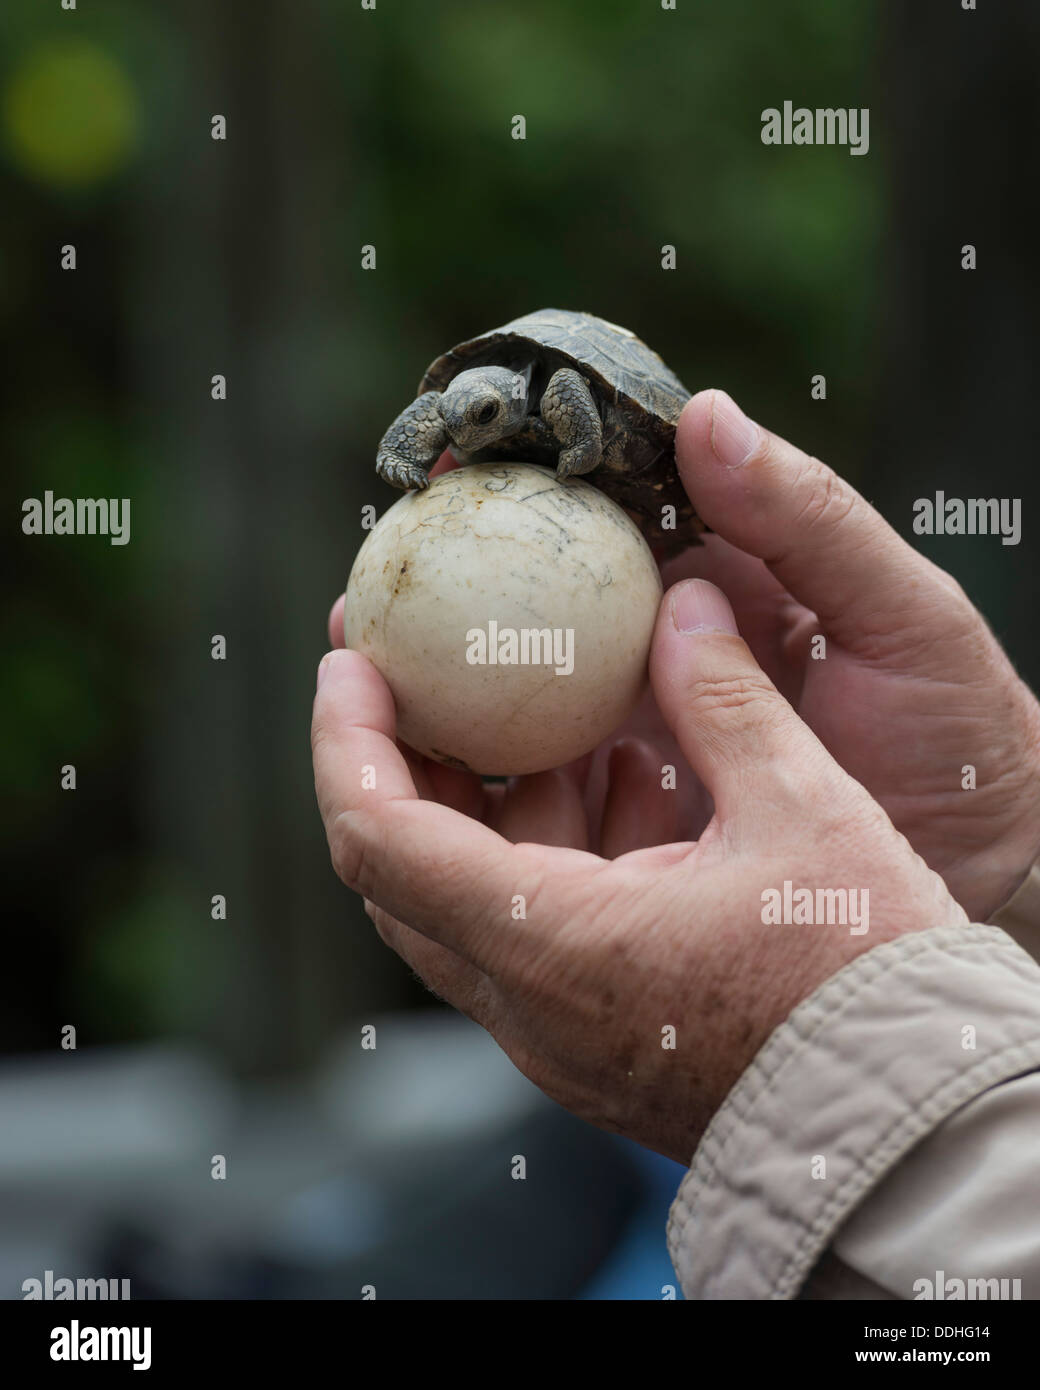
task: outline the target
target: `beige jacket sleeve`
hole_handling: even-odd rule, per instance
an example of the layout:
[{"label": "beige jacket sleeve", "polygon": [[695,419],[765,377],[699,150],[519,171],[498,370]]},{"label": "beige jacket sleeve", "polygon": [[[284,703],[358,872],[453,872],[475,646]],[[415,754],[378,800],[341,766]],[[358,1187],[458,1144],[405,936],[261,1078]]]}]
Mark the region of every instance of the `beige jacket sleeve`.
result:
[{"label": "beige jacket sleeve", "polygon": [[669,1250],[687,1299],[912,1298],[934,1296],[938,1281],[1006,1279],[1005,1296],[1040,1297],[1040,980],[1040,968],[1023,946],[1040,950],[1040,869],[1035,869],[992,926],[941,927],[878,946],[827,981],[775,1031],[712,1120],[673,1205],[668,1228]]}]

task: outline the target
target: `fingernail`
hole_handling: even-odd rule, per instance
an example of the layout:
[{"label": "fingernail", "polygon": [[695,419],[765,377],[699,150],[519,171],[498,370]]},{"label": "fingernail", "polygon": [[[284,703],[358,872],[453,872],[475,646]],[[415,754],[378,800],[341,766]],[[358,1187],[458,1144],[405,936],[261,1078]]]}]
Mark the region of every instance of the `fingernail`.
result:
[{"label": "fingernail", "polygon": [[320,688],[326,673],[328,665],[332,658],[333,653],[329,651],[322,659],[317,670],[317,681],[316,688]]},{"label": "fingernail", "polygon": [[719,462],[726,468],[737,468],[747,462],[757,448],[761,433],[759,427],[745,415],[726,392],[717,389],[714,393],[710,436],[712,448]]},{"label": "fingernail", "polygon": [[738,631],[732,608],[723,593],[707,581],[692,579],[679,584],[673,591],[671,601],[672,620],[677,630],[684,635],[699,633],[719,632],[736,635]]}]

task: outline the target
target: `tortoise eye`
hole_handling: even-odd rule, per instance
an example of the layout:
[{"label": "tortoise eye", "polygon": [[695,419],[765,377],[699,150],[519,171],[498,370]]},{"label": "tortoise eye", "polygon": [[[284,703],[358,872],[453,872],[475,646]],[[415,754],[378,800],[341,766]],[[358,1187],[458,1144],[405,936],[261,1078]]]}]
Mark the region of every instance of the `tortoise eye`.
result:
[{"label": "tortoise eye", "polygon": [[482,424],[490,422],[497,412],[497,404],[492,402],[485,405],[479,412],[476,417],[476,422]]}]

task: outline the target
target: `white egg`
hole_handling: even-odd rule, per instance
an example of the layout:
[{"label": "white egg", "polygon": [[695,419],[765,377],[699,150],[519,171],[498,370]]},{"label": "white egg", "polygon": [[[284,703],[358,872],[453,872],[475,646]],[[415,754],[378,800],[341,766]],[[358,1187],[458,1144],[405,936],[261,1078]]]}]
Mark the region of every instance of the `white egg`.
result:
[{"label": "white egg", "polygon": [[559,480],[551,470],[522,464],[498,463],[457,468],[435,479],[426,490],[406,494],[378,521],[359,551],[347,584],[344,623],[347,646],[367,655],[386,680],[396,700],[398,736],[411,747],[443,763],[490,775],[524,774],[557,767],[592,750],[628,716],[644,688],[649,647],[662,589],[658,568],[644,539],[625,512],[596,487],[580,479]]}]

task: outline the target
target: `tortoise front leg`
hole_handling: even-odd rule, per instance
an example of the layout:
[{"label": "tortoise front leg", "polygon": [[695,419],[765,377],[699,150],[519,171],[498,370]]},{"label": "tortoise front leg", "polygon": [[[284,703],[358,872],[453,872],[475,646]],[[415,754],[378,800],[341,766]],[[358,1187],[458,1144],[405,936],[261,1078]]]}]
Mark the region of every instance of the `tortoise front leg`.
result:
[{"label": "tortoise front leg", "polygon": [[450,442],[448,432],[439,410],[440,391],[429,391],[416,398],[395,420],[383,436],[377,452],[376,471],[383,480],[400,489],[427,488],[429,470]]},{"label": "tortoise front leg", "polygon": [[584,378],[571,368],[561,368],[553,374],[543,394],[539,412],[551,428],[561,447],[557,462],[557,476],[561,478],[590,472],[600,463],[602,455],[602,425],[592,392]]}]

